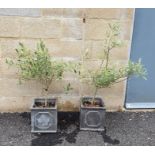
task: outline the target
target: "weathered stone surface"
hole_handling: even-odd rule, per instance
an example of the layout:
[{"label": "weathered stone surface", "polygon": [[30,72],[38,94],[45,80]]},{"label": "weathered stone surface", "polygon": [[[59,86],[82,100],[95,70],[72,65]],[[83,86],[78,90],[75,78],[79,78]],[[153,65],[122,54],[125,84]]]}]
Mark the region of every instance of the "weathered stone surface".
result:
[{"label": "weathered stone surface", "polygon": [[8,97],[0,97],[0,112],[29,112],[32,104],[35,97],[34,96],[28,97],[23,97],[25,96],[19,97],[10,97],[6,96]]},{"label": "weathered stone surface", "polygon": [[17,42],[17,39],[4,38],[6,39],[0,39],[0,44],[1,52],[1,56],[4,58],[8,57],[13,58],[17,57],[16,56],[15,47],[16,49],[18,45],[18,41],[20,41],[19,39]]},{"label": "weathered stone surface", "polygon": [[2,57],[4,58],[8,57],[9,58],[16,58],[17,56],[15,49],[19,47],[19,42],[23,43],[27,48],[34,50],[38,41],[40,40],[38,39],[24,39],[16,38],[18,39],[14,38],[2,38],[4,39],[0,39],[0,44],[2,53]]},{"label": "weathered stone surface", "polygon": [[126,40],[131,40],[132,34],[131,34],[133,26],[133,21],[131,20],[126,20],[122,22],[121,23],[121,34],[123,39]]},{"label": "weathered stone surface", "polygon": [[[98,41],[91,40],[87,41],[85,43],[85,52],[86,50],[89,54],[92,60],[93,59],[101,59],[99,58],[103,57],[104,53],[104,43],[103,39],[102,41]],[[110,51],[110,59],[113,60],[126,60],[128,58],[129,52],[129,46],[128,48],[129,42],[125,42],[123,46],[119,48],[115,48]]]},{"label": "weathered stone surface", "polygon": [[124,106],[124,98],[123,94],[119,95],[106,95],[104,98],[104,100],[107,112],[108,111],[122,111]]},{"label": "weathered stone surface", "polygon": [[125,85],[126,86],[124,82],[119,82],[121,83],[117,83],[113,85],[108,88],[104,88],[99,90],[98,93],[99,96],[103,96],[103,97],[109,94],[110,95],[117,95],[115,96],[119,95],[118,96],[122,95],[125,89]]},{"label": "weathered stone surface", "polygon": [[[70,79],[79,80],[78,77],[79,79],[78,75],[71,71],[67,71],[65,72],[64,73],[64,79]],[[79,85],[79,84],[78,83],[78,85]]]},{"label": "weathered stone surface", "polygon": [[51,85],[49,89],[49,94],[65,94],[65,89],[64,89],[67,85],[69,82],[71,85],[72,88],[74,88],[67,93],[70,94],[79,94],[79,82],[75,79],[65,79],[60,81],[58,80],[59,81],[54,81]]},{"label": "weathered stone surface", "polygon": [[99,60],[90,60],[92,59],[85,61],[84,64],[85,69],[90,70],[90,71],[99,69],[100,65],[101,65],[101,61]]},{"label": "weathered stone surface", "polygon": [[60,18],[61,16],[62,18],[63,10],[62,8],[45,8],[43,9],[42,10],[42,15],[45,16],[58,17]]},{"label": "weathered stone surface", "polygon": [[82,41],[75,40],[77,41],[61,41],[61,52],[59,56],[62,56],[75,57],[79,58],[81,56],[82,48]]},{"label": "weathered stone surface", "polygon": [[[105,38],[105,34],[107,30],[108,26],[108,22],[109,24],[110,22],[103,19],[87,19],[85,28],[84,32],[85,30],[85,39],[88,40],[103,40]],[[121,33],[120,35],[122,39],[126,40],[130,40],[131,38],[131,33],[133,21],[131,20],[125,20],[120,22],[121,29]]]},{"label": "weathered stone surface", "polygon": [[87,51],[89,53],[89,57],[91,57],[91,59],[100,59],[103,54],[104,45],[104,41],[102,39],[101,41],[89,40],[90,41],[85,41],[85,53]]},{"label": "weathered stone surface", "polygon": [[105,33],[108,27],[108,22],[106,20],[102,19],[88,19],[87,18],[84,32],[85,34],[85,39],[88,40],[92,40],[90,39],[95,40],[103,40],[105,37]]},{"label": "weathered stone surface", "polygon": [[[10,38],[6,38],[4,39],[0,39],[0,43],[1,47],[2,55],[3,58],[9,57],[10,58],[15,58],[17,57],[15,49],[18,47],[19,47],[19,42],[23,43],[26,47],[32,50],[35,50],[36,48],[36,46],[39,41],[39,39],[18,39],[20,38],[14,39]],[[51,55],[52,56],[57,56],[57,53],[62,56],[61,53],[61,44],[59,40],[57,39],[42,39],[46,45],[46,46],[49,50],[49,52]]]},{"label": "weathered stone surface", "polygon": [[85,10],[86,14],[85,12],[87,18],[97,18],[112,19],[119,19],[121,16],[121,9],[117,8],[118,9],[114,8],[89,8],[91,9],[87,9]]},{"label": "weathered stone surface", "polygon": [[15,17],[11,18],[13,17],[9,17],[5,16],[7,17],[3,16],[0,16],[0,37],[19,37],[20,35],[20,22],[19,18]]},{"label": "weathered stone surface", "polygon": [[81,54],[82,46],[81,47],[82,42],[79,40],[59,40],[47,39],[49,40],[45,40],[45,42],[49,50],[49,52],[51,56],[60,57],[72,57],[79,58]]},{"label": "weathered stone surface", "polygon": [[71,38],[81,40],[82,38],[83,28],[82,19],[74,19],[66,18],[68,19],[63,19],[62,24],[62,38]]},{"label": "weathered stone surface", "polygon": [[18,72],[18,69],[16,67],[12,67],[7,64],[6,65],[6,60],[7,59],[3,58],[0,60],[0,78],[6,78],[10,77],[14,78],[18,78],[18,74],[17,76]]},{"label": "weathered stone surface", "polygon": [[0,15],[3,16],[26,16],[35,17],[39,17],[41,14],[41,9],[35,8],[0,8]]},{"label": "weathered stone surface", "polygon": [[102,8],[98,9],[100,8],[93,9],[95,8],[91,8],[89,9],[85,9],[85,14],[86,18],[90,18],[103,19],[109,20],[109,19],[113,20],[132,19],[133,17],[134,9],[130,8],[120,8],[122,9],[118,8]]},{"label": "weathered stone surface", "polygon": [[112,61],[119,60],[127,60],[129,56],[129,47],[128,46],[124,46],[124,47],[113,49],[110,54],[110,57]]},{"label": "weathered stone surface", "polygon": [[127,17],[132,20],[133,18],[134,13],[134,9],[133,8],[129,8],[128,10],[127,8]]},{"label": "weathered stone surface", "polygon": [[[49,51],[50,55],[54,57],[75,57],[79,58],[81,54],[82,48],[82,41],[78,40],[68,40],[50,39],[42,39],[44,42]],[[37,42],[39,42],[39,39],[14,39],[6,38],[4,39],[0,39],[1,52],[1,56],[4,58],[8,57],[11,58],[16,58],[16,53],[15,49],[19,46],[19,42],[21,42],[28,48],[32,50],[34,50],[36,47]]]},{"label": "weathered stone surface", "polygon": [[50,55],[54,57],[54,56],[58,56],[59,55],[64,56],[62,55],[61,54],[61,43],[59,39],[45,39],[43,40],[45,44],[48,49]]},{"label": "weathered stone surface", "polygon": [[80,96],[68,95],[61,95],[58,101],[58,110],[61,111],[68,111],[66,112],[71,111],[79,111],[80,105]]},{"label": "weathered stone surface", "polygon": [[61,23],[59,19],[55,19],[39,18],[25,18],[21,20],[22,24],[21,25],[21,37],[30,38],[60,38],[61,30]]},{"label": "weathered stone surface", "polygon": [[63,11],[63,17],[66,18],[82,18],[84,13],[84,9],[76,8],[64,8]]},{"label": "weathered stone surface", "polygon": [[121,9],[121,19],[125,19],[123,20],[129,19],[133,19],[134,11],[134,9],[133,8],[123,9],[125,8]]},{"label": "weathered stone surface", "polygon": [[14,97],[31,96],[35,96],[40,95],[42,91],[41,88],[41,84],[40,86],[37,82],[31,81],[26,82],[21,85],[17,83],[19,83],[17,79],[14,79],[10,77],[6,78],[0,78],[0,96],[3,97],[1,96],[10,97]]}]

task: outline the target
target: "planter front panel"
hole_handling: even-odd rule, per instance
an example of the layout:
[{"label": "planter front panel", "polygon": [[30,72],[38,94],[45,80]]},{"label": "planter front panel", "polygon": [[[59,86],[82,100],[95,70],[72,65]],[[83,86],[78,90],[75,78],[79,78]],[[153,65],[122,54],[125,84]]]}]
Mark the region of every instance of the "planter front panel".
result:
[{"label": "planter front panel", "polygon": [[56,132],[57,130],[57,109],[32,109],[31,112],[31,122],[32,132]]},{"label": "planter front panel", "polygon": [[81,106],[80,115],[80,129],[83,130],[95,130],[102,131],[104,130],[105,122],[105,109],[103,108],[82,108]]}]

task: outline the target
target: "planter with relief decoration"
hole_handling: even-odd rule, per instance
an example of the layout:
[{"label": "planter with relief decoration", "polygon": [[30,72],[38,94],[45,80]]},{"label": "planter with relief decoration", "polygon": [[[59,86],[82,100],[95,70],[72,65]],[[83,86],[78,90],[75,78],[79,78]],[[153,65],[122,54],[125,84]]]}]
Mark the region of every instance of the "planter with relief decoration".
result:
[{"label": "planter with relief decoration", "polygon": [[34,133],[53,133],[57,132],[57,103],[56,105],[57,99],[55,98],[36,98],[34,101],[33,105],[32,103],[31,114],[31,132]]},{"label": "planter with relief decoration", "polygon": [[94,100],[92,105],[92,103],[93,97],[84,97],[81,99],[80,114],[80,130],[85,130],[100,131],[104,131],[105,123],[105,112],[106,112],[105,110],[104,103],[102,99],[103,98],[97,97],[96,96]]}]

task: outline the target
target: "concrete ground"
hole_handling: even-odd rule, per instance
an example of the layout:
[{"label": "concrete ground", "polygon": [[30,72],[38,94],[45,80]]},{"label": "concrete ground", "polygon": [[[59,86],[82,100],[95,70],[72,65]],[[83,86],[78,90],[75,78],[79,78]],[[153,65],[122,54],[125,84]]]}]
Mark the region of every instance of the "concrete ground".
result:
[{"label": "concrete ground", "polygon": [[79,114],[77,113],[63,114],[59,114],[58,132],[53,134],[32,134],[30,131],[30,113],[21,113],[23,114],[15,113],[8,113],[0,114],[0,146],[9,145],[16,145],[16,146],[20,145],[25,146],[25,145],[40,146],[49,146],[58,145],[67,146],[72,145],[81,146],[81,145],[85,146],[89,145],[92,146],[119,145],[123,146],[124,145],[130,146],[131,145],[155,145],[155,112],[137,112],[139,113],[131,112],[110,112],[106,114],[106,130],[107,131],[103,132],[79,131]]}]

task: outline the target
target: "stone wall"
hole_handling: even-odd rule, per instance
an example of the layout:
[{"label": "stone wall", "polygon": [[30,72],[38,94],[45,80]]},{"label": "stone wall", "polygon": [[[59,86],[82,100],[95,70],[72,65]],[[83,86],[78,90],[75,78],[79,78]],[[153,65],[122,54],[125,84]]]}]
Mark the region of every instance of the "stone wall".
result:
[{"label": "stone wall", "polygon": [[[112,21],[118,21],[122,24],[121,38],[125,40],[126,43],[124,47],[114,50],[111,55],[112,61],[124,64],[127,62],[129,54],[130,38],[133,20],[133,9],[54,9],[50,9],[0,9],[0,112],[18,112],[29,111],[31,105],[35,97],[42,97],[41,85],[33,81],[27,82],[21,85],[18,84],[17,69],[15,68],[9,68],[5,62],[6,58],[16,58],[15,48],[17,47],[19,42],[22,42],[29,47],[33,49],[35,48],[36,44],[40,38],[44,41],[48,48],[51,55],[55,57],[73,58],[78,59],[84,50],[88,49],[92,56],[92,58],[89,63],[89,66],[93,66],[98,63],[97,52],[102,50],[106,24]],[[59,110],[64,111],[79,111],[79,100],[81,95],[92,95],[93,88],[85,84],[79,84],[79,81],[70,73],[66,73],[64,81],[59,82],[55,82],[50,89],[50,95],[59,96]],[[110,88],[100,90],[98,94],[103,97],[107,110],[112,111],[122,110],[123,108],[126,82],[114,85]],[[63,91],[63,87],[69,80],[74,89],[69,95],[64,95]],[[82,19],[85,18],[85,21]]]}]

